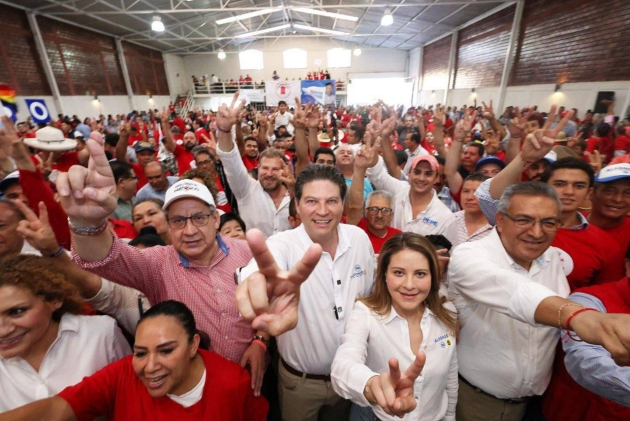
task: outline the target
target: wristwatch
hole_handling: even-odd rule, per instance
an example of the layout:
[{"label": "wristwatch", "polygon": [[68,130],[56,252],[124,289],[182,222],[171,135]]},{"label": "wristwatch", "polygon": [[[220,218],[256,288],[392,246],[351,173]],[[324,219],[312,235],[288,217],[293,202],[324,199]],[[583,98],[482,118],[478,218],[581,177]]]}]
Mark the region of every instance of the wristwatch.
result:
[{"label": "wristwatch", "polygon": [[264,343],[266,347],[269,347],[269,340],[265,338],[262,336],[258,335],[254,335],[253,340],[258,340]]}]

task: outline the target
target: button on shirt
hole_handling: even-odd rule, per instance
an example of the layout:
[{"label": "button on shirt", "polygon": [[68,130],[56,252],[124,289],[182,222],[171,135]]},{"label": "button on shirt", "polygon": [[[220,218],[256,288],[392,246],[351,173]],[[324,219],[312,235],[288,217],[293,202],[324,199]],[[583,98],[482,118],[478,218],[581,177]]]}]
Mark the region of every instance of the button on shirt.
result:
[{"label": "button on shirt", "polygon": [[569,287],[556,249],[551,247],[533,262],[529,271],[514,262],[504,248],[496,228],[490,235],[476,242],[462,244],[454,249],[448,268],[449,282],[449,295],[458,310],[460,323],[460,335],[457,347],[458,353],[459,373],[472,384],[500,399],[512,399],[535,395],[542,395],[550,381],[552,365],[559,336],[559,329],[537,325],[534,316],[537,306],[546,298],[552,296],[566,297],[569,293]]},{"label": "button on shirt", "polygon": [[67,387],[80,382],[85,376],[89,376],[106,366],[130,354],[131,350],[125,338],[113,319],[107,316],[84,316],[65,314],[60,320],[57,337],[46,353],[38,372],[20,356],[7,359],[0,357],[0,413],[16,408],[35,401],[53,396]]},{"label": "button on shirt", "polygon": [[[357,298],[368,296],[372,291],[374,271],[374,254],[368,237],[359,227],[340,224],[337,229],[339,239],[334,260],[327,252],[323,253],[321,259],[308,279],[301,285],[298,312],[298,323],[296,328],[277,337],[279,353],[290,366],[302,372],[325,375],[330,374],[332,362],[339,345],[352,309]],[[281,270],[290,270],[303,256],[306,251],[313,243],[302,225],[296,229],[278,234],[269,238],[266,243]],[[257,263],[253,260],[242,272],[243,279],[257,270]]]},{"label": "button on shirt", "polygon": [[169,299],[181,301],[190,308],[195,317],[198,328],[209,335],[211,343],[211,350],[228,359],[238,363],[251,342],[254,333],[250,323],[241,318],[234,297],[236,286],[234,276],[236,269],[245,266],[253,257],[246,241],[217,236],[218,250],[209,266],[201,266],[189,261],[172,246],[158,246],[142,250],[124,244],[119,238],[115,237],[110,253],[103,261],[91,262],[84,261],[73,249],[73,259],[83,268],[115,282],[142,291],[153,305]]},{"label": "button on shirt", "polygon": [[452,225],[454,218],[453,214],[448,207],[441,202],[434,190],[432,190],[433,197],[426,209],[414,217],[411,204],[409,197],[410,187],[408,182],[398,180],[391,176],[386,172],[382,158],[379,157],[378,162],[375,166],[367,170],[367,175],[369,179],[376,188],[388,191],[394,195],[393,205],[394,213],[391,226],[405,232],[414,232],[422,235],[441,234],[445,236],[451,241],[454,236]]},{"label": "button on shirt", "polygon": [[237,148],[235,146],[230,152],[224,152],[217,145],[217,153],[221,160],[231,189],[238,202],[239,211],[247,229],[256,228],[262,231],[265,237],[293,228],[288,221],[290,198],[288,191],[277,209],[273,200],[258,181],[251,178],[248,174]]},{"label": "button on shirt", "polygon": [[[334,390],[341,396],[363,406],[370,405],[363,393],[367,381],[372,377],[384,372],[389,372],[388,362],[390,358],[398,358],[401,371],[405,370],[415,361],[415,355],[411,350],[408,321],[399,316],[392,306],[388,316],[382,317],[371,311],[365,304],[358,302],[349,318],[346,332],[343,336],[343,343],[336,353],[332,368],[332,382]],[[420,348],[426,355],[427,363],[414,385],[414,394],[417,404],[416,408],[402,419],[431,421],[436,420],[454,421],[458,389],[458,371],[455,332],[444,325],[427,307],[421,321],[423,337]],[[386,414],[379,405],[371,406],[380,420],[396,420],[401,419]],[[447,309],[454,311],[452,304],[446,303]]]}]

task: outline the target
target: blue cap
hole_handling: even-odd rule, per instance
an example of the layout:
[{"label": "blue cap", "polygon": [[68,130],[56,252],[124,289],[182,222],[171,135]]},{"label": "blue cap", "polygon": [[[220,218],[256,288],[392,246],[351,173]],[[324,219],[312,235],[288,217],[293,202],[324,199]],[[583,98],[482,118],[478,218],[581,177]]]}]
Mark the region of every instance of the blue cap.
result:
[{"label": "blue cap", "polygon": [[506,165],[505,162],[496,156],[492,155],[487,155],[477,161],[476,166],[476,170],[474,171],[479,171],[482,167],[488,164],[494,164],[498,165],[501,169],[504,169]]}]

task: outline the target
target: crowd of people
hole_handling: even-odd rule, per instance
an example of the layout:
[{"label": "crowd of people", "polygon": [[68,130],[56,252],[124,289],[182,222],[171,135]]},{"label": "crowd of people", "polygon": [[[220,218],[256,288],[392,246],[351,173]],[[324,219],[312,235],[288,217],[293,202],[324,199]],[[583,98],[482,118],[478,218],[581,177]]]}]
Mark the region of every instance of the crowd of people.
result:
[{"label": "crowd of people", "polygon": [[613,420],[630,418],[630,120],[615,116],[612,101],[602,115],[554,106],[547,112],[528,105],[495,112],[492,102],[478,106],[391,107],[380,102],[370,106],[339,108],[284,102],[260,112],[246,106],[236,91],[232,103],[214,112],[197,108],[181,116],[173,108],[81,119],[63,116],[40,127],[2,117],[0,136],[0,401],[0,420],[182,419],[315,421],[319,420]]}]

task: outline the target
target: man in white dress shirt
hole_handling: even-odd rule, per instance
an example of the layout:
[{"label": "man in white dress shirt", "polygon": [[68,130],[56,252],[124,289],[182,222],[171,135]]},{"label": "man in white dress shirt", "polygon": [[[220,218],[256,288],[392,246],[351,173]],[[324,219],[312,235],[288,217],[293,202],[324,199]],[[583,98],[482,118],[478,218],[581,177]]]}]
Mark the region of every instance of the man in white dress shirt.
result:
[{"label": "man in white dress shirt", "polygon": [[[303,223],[298,228],[272,236],[267,241],[267,248],[257,232],[247,234],[255,259],[239,273],[243,281],[237,291],[237,302],[242,315],[247,319],[255,319],[253,324],[277,336],[278,348],[281,358],[279,370],[279,395],[283,420],[287,421],[348,420],[350,403],[336,394],[332,388],[330,377],[332,362],[356,299],[370,294],[373,285],[374,253],[368,237],[360,228],[340,223],[343,211],[343,200],[347,188],[342,174],[335,168],[322,165],[313,165],[300,172],[295,187],[296,205]],[[299,266],[314,244],[319,244],[323,252],[312,273],[301,286],[295,280],[286,287],[278,283],[277,271],[291,279],[290,267]],[[297,306],[297,298],[302,299],[298,308],[293,307],[294,319],[280,329],[273,322],[273,309]],[[267,283],[284,290],[296,287],[289,299],[267,300]],[[292,319],[287,315],[283,315],[284,320]],[[255,256],[261,255],[266,256],[265,260]]]}]

